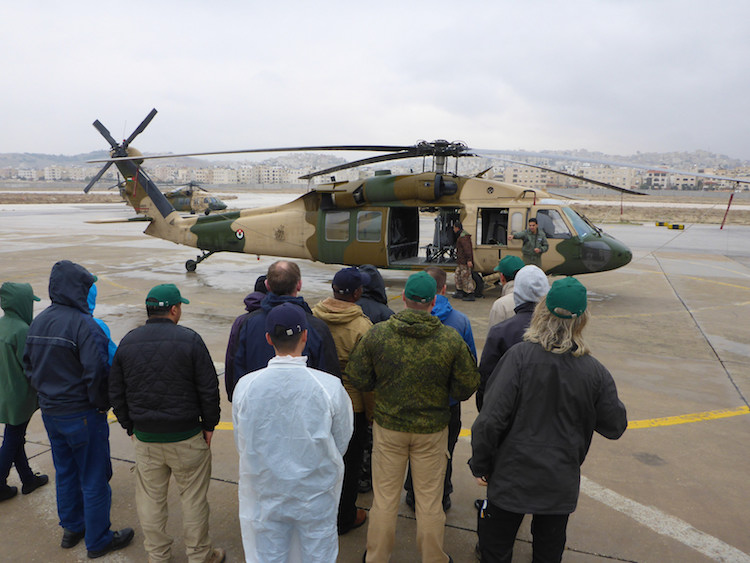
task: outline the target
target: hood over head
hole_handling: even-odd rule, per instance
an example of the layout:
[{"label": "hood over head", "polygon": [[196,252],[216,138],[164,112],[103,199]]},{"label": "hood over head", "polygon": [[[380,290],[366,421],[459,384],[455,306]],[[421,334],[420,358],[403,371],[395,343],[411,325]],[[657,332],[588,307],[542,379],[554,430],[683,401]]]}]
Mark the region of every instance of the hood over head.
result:
[{"label": "hood over head", "polygon": [[363,292],[362,297],[370,298],[382,304],[387,305],[388,301],[385,289],[385,285],[382,276],[376,267],[370,264],[366,264],[358,267],[360,271],[366,273],[369,277],[369,282],[363,286]]},{"label": "hood over head", "polygon": [[85,313],[89,313],[88,296],[90,287],[98,279],[82,266],[68,260],[57,261],[51,271],[49,285],[49,294],[51,301],[55,304],[63,305],[75,308]]},{"label": "hood over head", "polygon": [[41,300],[35,296],[31,285],[27,283],[4,282],[0,288],[0,306],[8,315],[18,317],[28,325],[33,319],[33,302]]},{"label": "hood over head", "polygon": [[523,303],[529,302],[538,303],[547,293],[550,287],[548,279],[543,271],[538,267],[534,265],[527,265],[519,270],[514,279],[514,301],[516,308]]}]

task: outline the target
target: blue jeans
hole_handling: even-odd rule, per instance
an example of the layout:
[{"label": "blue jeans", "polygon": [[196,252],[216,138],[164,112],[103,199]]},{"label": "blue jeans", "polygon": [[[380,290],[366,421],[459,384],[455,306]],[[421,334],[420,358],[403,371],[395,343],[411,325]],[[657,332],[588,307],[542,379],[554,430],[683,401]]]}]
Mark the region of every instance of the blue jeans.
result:
[{"label": "blue jeans", "polygon": [[109,483],[112,473],[109,442],[109,428],[106,414],[93,409],[87,411],[66,415],[41,414],[49,437],[56,474],[57,507],[61,527],[72,532],[80,532],[85,529],[85,541],[88,551],[104,549],[111,542],[113,535],[110,529],[111,490]]},{"label": "blue jeans", "polygon": [[31,483],[33,479],[33,473],[29,466],[24,446],[26,430],[29,422],[29,420],[19,425],[6,424],[4,434],[3,442],[0,448],[0,488],[7,485],[7,480],[12,465],[15,464],[16,469],[23,484]]}]

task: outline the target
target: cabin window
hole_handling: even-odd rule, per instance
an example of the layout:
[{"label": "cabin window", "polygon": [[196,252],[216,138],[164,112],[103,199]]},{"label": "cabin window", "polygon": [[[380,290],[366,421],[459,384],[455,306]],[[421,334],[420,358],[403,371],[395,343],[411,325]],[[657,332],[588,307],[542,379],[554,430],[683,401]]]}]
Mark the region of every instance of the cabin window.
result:
[{"label": "cabin window", "polygon": [[330,212],[326,214],[325,225],[325,237],[327,241],[349,241],[349,229],[350,211],[342,211],[340,212]]},{"label": "cabin window", "polygon": [[526,227],[524,218],[524,214],[520,212],[513,212],[511,216],[511,226],[510,230],[512,233],[519,232],[525,229]]},{"label": "cabin window", "polygon": [[540,209],[537,213],[537,219],[539,228],[544,231],[547,238],[558,239],[567,239],[571,238],[571,234],[567,225],[558,211],[554,209]]},{"label": "cabin window", "polygon": [[360,211],[357,215],[357,240],[364,242],[379,242],[381,239],[382,225],[382,213],[378,211]]},{"label": "cabin window", "polygon": [[479,244],[486,245],[507,245],[508,213],[508,208],[495,209],[480,209],[478,215],[478,220],[477,231],[479,234]]}]

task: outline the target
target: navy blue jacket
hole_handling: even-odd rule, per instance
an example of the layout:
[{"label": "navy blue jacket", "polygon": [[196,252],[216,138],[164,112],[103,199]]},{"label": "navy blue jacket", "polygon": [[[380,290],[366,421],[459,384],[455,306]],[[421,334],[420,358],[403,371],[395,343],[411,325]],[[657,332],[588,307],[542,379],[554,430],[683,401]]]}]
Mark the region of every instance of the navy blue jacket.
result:
[{"label": "navy blue jacket", "polygon": [[266,367],[270,359],[275,355],[273,347],[268,344],[265,337],[265,322],[267,314],[273,307],[288,302],[298,305],[305,310],[308,324],[308,339],[303,354],[308,357],[307,366],[341,377],[341,372],[334,341],[328,327],[325,322],[313,316],[309,307],[302,298],[286,295],[280,296],[269,292],[262,302],[260,309],[248,315],[239,329],[234,365],[234,379],[231,388],[227,380],[227,393],[231,402],[234,387],[239,379],[246,374]]},{"label": "navy blue jacket", "polygon": [[493,326],[489,330],[479,365],[480,383],[476,393],[476,403],[479,411],[482,407],[484,395],[489,385],[491,375],[502,356],[514,345],[523,341],[523,335],[530,324],[533,313],[537,303],[531,302],[525,302],[514,309],[515,315],[504,321]]},{"label": "navy blue jacket", "polygon": [[39,404],[43,413],[61,415],[83,412],[95,408],[105,411],[109,409],[108,386],[108,339],[90,313],[87,298],[95,277],[80,265],[64,260],[56,263],[52,268],[49,284],[49,294],[52,304],[33,320],[29,329],[24,354],[24,366],[31,385],[38,393]]},{"label": "navy blue jacket", "polygon": [[247,312],[237,317],[233,323],[230,332],[225,358],[225,370],[224,374],[227,393],[231,401],[232,391],[236,382],[234,373],[235,357],[240,329],[251,314],[261,308],[261,303],[267,294],[259,291],[255,291],[245,296],[244,301],[245,307]]}]

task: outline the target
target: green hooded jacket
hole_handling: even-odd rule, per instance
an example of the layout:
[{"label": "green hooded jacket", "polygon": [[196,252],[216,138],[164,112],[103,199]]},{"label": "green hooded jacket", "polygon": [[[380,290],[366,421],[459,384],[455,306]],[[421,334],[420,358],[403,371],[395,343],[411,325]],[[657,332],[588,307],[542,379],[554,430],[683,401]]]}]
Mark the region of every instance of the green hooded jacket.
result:
[{"label": "green hooded jacket", "polygon": [[466,343],[456,330],[442,324],[440,320],[426,311],[407,309],[376,325],[363,337],[350,356],[346,371],[353,385],[363,391],[375,390],[375,404],[374,419],[382,427],[394,431],[426,434],[440,431],[447,426],[450,418],[449,396],[460,401],[468,399],[478,387],[479,376],[475,361]]},{"label": "green hooded jacket", "polygon": [[0,286],[0,304],[5,314],[0,319],[0,422],[15,425],[22,424],[29,420],[38,406],[36,393],[29,384],[23,370],[23,355],[27,333],[33,317],[33,301],[39,299],[34,296],[31,284],[6,282]]}]

